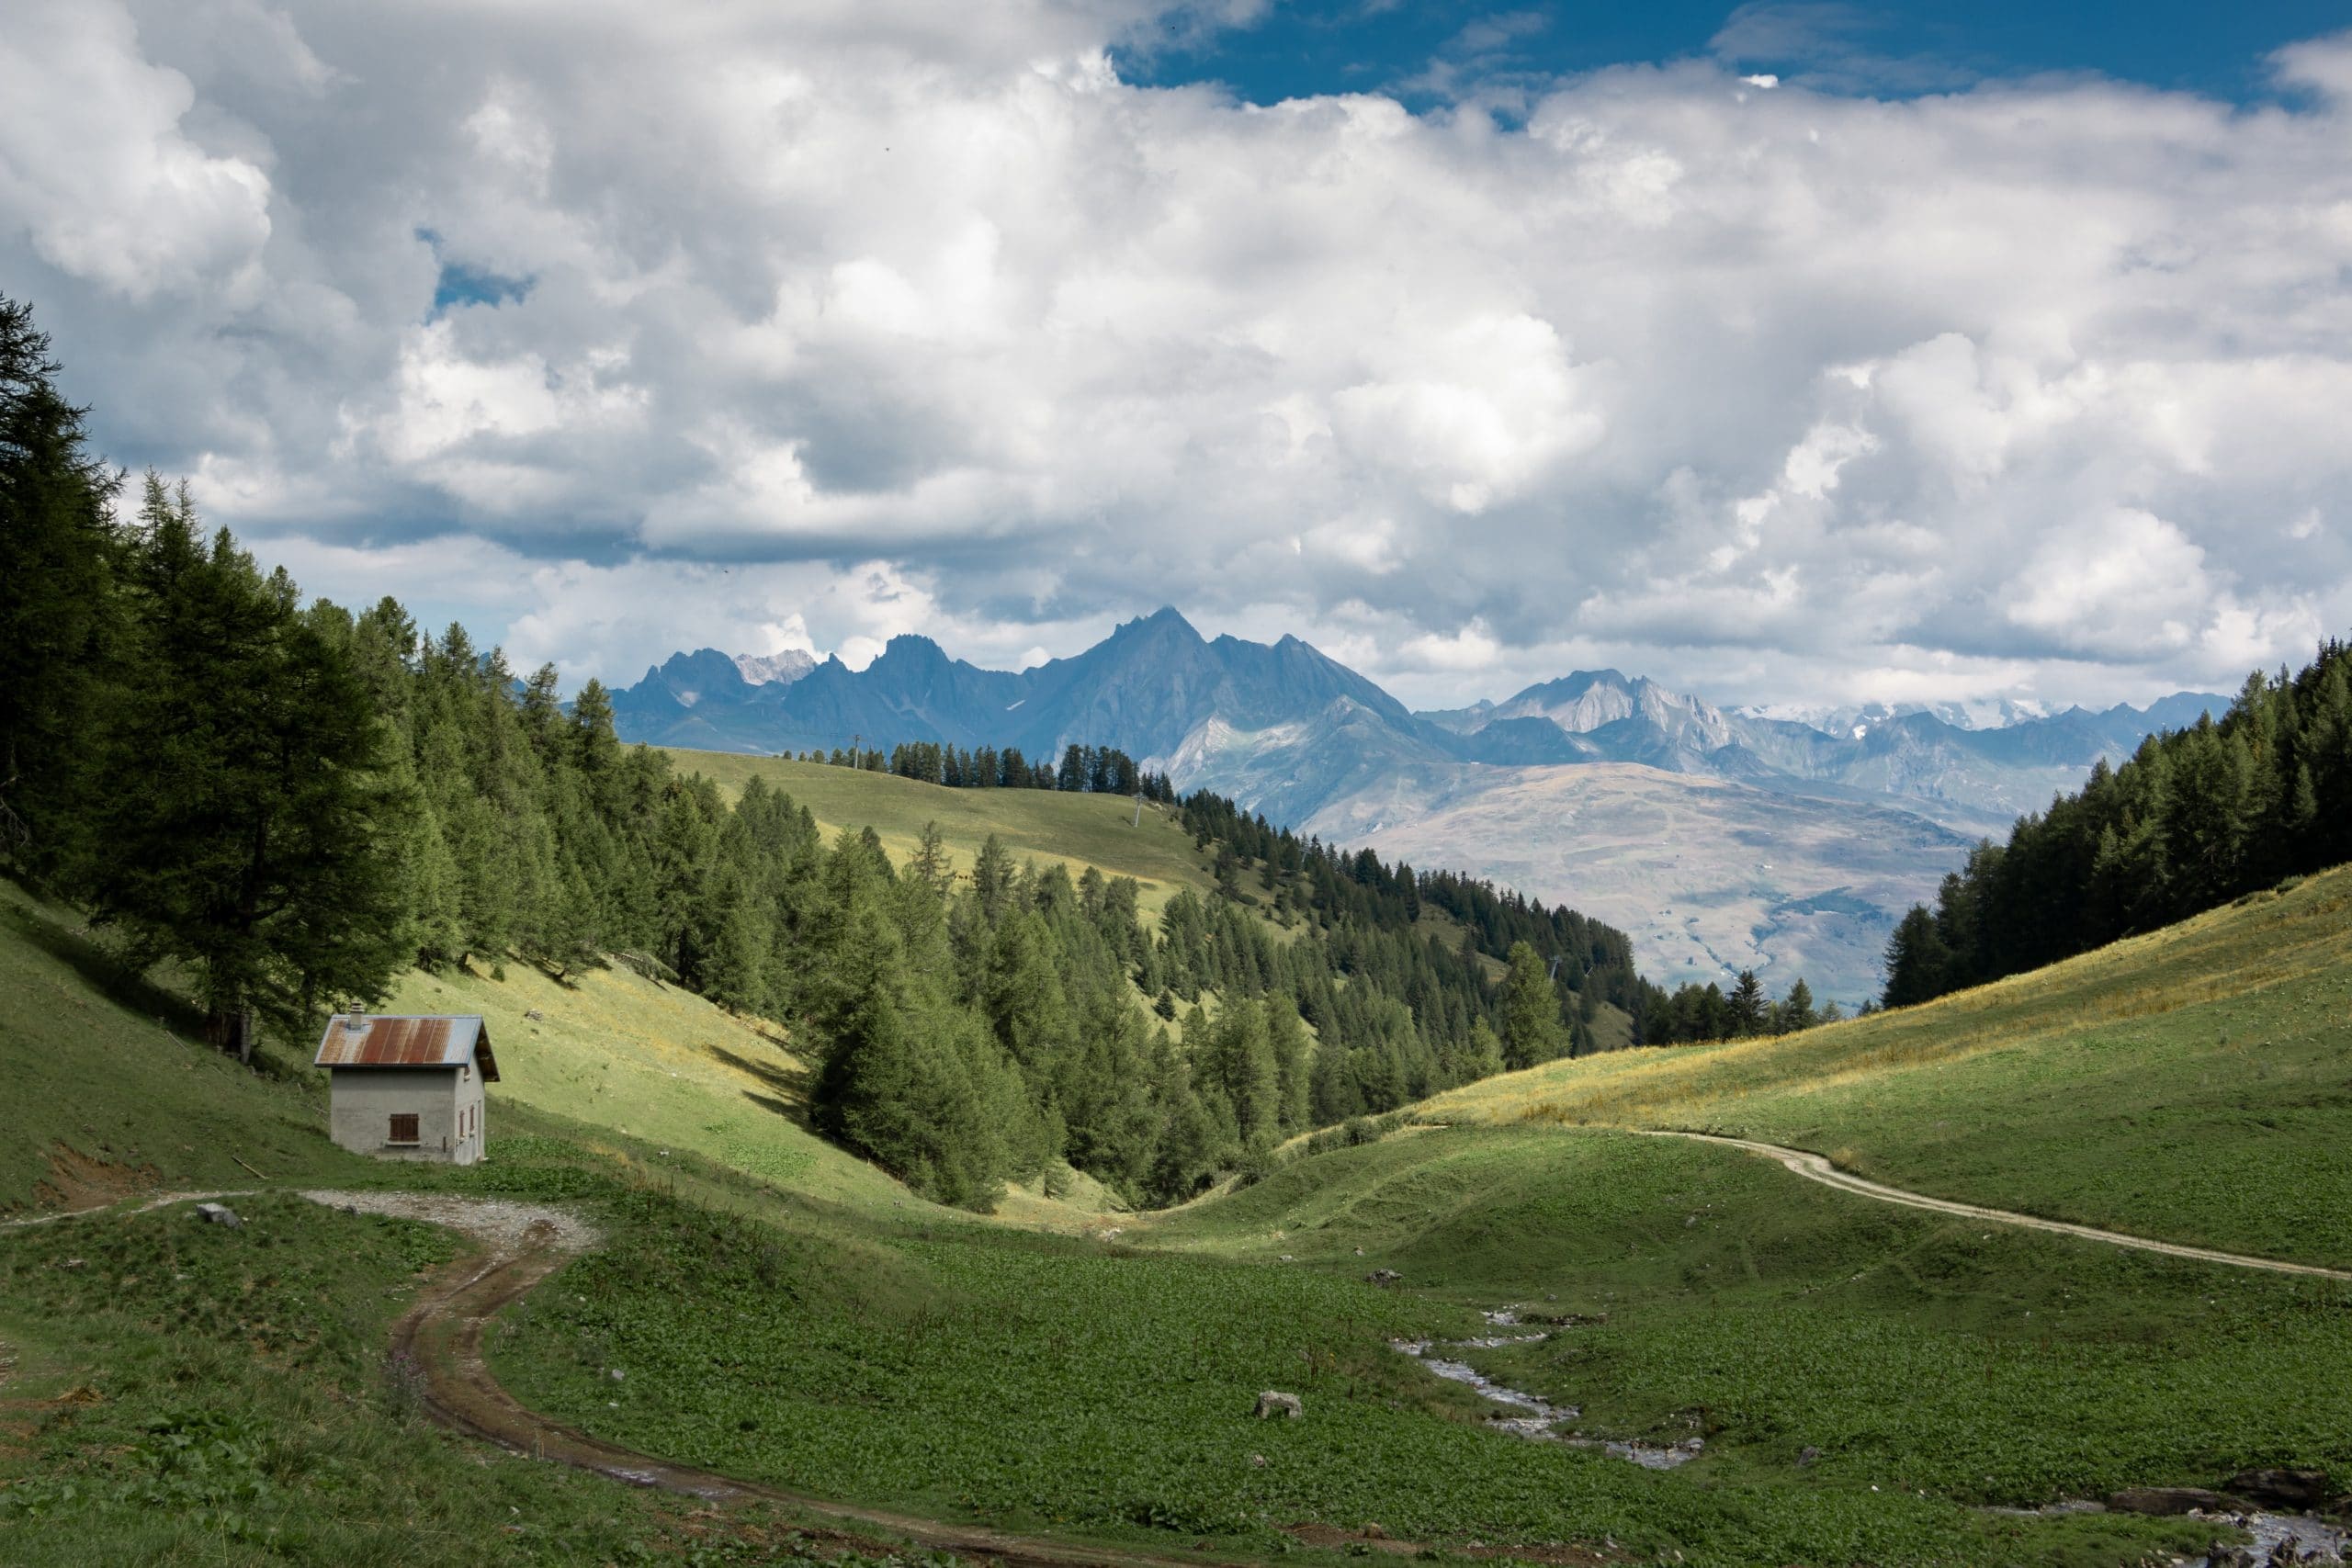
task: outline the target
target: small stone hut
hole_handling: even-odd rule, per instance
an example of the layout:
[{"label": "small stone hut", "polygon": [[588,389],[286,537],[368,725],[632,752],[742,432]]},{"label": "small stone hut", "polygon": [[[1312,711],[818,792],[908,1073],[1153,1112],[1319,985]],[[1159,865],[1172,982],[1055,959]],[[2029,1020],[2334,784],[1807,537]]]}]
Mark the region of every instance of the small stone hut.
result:
[{"label": "small stone hut", "polygon": [[482,1158],[486,1149],[484,1086],[499,1077],[485,1022],[480,1016],[376,1016],[356,1011],[333,1017],[323,1035],[313,1065],[331,1072],[331,1137],[341,1147],[379,1157],[469,1165]]}]

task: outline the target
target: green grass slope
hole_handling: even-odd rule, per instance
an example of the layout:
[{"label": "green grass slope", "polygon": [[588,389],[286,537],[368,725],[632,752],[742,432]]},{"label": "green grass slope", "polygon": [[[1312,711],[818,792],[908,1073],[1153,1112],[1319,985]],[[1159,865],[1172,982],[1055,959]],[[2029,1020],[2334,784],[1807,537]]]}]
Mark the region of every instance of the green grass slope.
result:
[{"label": "green grass slope", "polygon": [[266,1047],[258,1077],[200,1044],[200,1019],[177,998],[158,987],[123,983],[105,950],[82,931],[78,917],[0,879],[0,1074],[6,1074],[6,1138],[0,1138],[0,1211],[82,1205],[146,1188],[243,1187],[254,1183],[256,1169],[274,1179],[345,1180],[369,1167],[327,1143],[325,1086],[296,1054]]},{"label": "green grass slope", "polygon": [[[1295,1256],[1294,1269],[1396,1269],[1410,1288],[1474,1304],[1523,1303],[1531,1323],[1565,1322],[1546,1341],[1462,1353],[1488,1374],[1582,1409],[1581,1428],[1600,1437],[1663,1439],[1703,1431],[1708,1451],[1674,1481],[1769,1510],[1813,1491],[1853,1501],[1906,1497],[1894,1550],[1820,1540],[1787,1561],[1923,1560],[1939,1525],[1928,1505],[2035,1505],[2152,1483],[2211,1485],[2256,1462],[2352,1469],[2352,1392],[2328,1369],[2352,1351],[2352,1289],[2162,1258],[1880,1204],[1793,1179],[1778,1167],[1717,1147],[1612,1133],[1534,1126],[1438,1129],[1301,1161],[1250,1189],[1166,1216],[1145,1233],[1152,1246],[1239,1260]],[[2007,1562],[2051,1561],[2051,1538],[2021,1537]]]},{"label": "green grass slope", "polygon": [[493,1042],[501,1072],[487,1114],[491,1152],[498,1154],[502,1111],[518,1105],[660,1148],[692,1151],[755,1180],[869,1208],[911,1198],[902,1185],[808,1130],[804,1107],[807,1070],[771,1025],[729,1014],[701,998],[620,966],[577,972],[560,983],[520,962],[506,965],[500,981],[471,972],[405,973],[386,1011],[481,1014]]},{"label": "green grass slope", "polygon": [[[930,1208],[811,1142],[788,1114],[789,1054],[739,1021],[623,971],[561,987],[541,978],[415,977],[401,1004],[488,1015],[508,1081],[492,1090],[491,1163],[467,1172],[350,1160],[329,1148],[310,1091],[199,1062],[95,981],[95,959],[49,911],[18,896],[0,937],[0,974],[43,1007],[40,1035],[10,1034],[11,1066],[39,1047],[54,1100],[18,1113],[27,1129],[67,1142],[85,1118],[121,1154],[202,1119],[301,1176],[563,1200],[587,1212],[610,1239],[503,1319],[491,1355],[514,1392],[564,1421],[671,1456],[851,1501],[1252,1560],[1370,1531],[1446,1549],[1570,1540],[1656,1562],[2122,1562],[2199,1545],[2215,1527],[2114,1517],[2026,1521],[1980,1510],[2130,1483],[2213,1481],[2246,1463],[2351,1468],[2352,1396],[2333,1371],[2352,1356],[2352,1292],[1998,1231],[1862,1202],[1722,1150],[1548,1126],[1433,1129],[1295,1162],[1252,1188],[1125,1227],[1118,1241],[1040,1234]],[[243,1232],[195,1225],[182,1210],[88,1218],[0,1234],[0,1562],[389,1561],[422,1538],[460,1561],[757,1560],[707,1518],[454,1440],[414,1421],[379,1358],[386,1325],[447,1239],[262,1194]],[[1593,1438],[1706,1437],[1707,1454],[1670,1474],[1491,1430],[1483,1403],[1391,1349],[1392,1336],[1479,1332],[1475,1308],[1512,1302],[1590,1318],[1541,1344],[1463,1352],[1519,1384],[1580,1405]],[[1249,1411],[1263,1387],[1301,1393],[1307,1420],[1261,1425]],[[151,1179],[252,1187],[200,1163],[193,1145]],[[1402,1290],[1365,1283],[1375,1266],[1402,1271]]]},{"label": "green grass slope", "polygon": [[[302,1053],[266,1047],[258,1074],[187,1042],[194,1018],[168,990],[124,981],[71,914],[0,881],[0,1064],[12,1086],[0,1119],[0,1200],[20,1218],[163,1190],[234,1190],[241,1228],[195,1224],[186,1202],[0,1225],[0,1562],[96,1568],[138,1563],[393,1564],[419,1557],[460,1563],[843,1560],[844,1543],[774,1510],[741,1510],[720,1520],[693,1501],[659,1497],[454,1438],[421,1416],[414,1379],[385,1360],[389,1333],[424,1270],[456,1257],[460,1243],[438,1228],[322,1208],[294,1195],[303,1186],[426,1186],[533,1197],[626,1192],[650,1184],[745,1205],[760,1196],[751,1179],[603,1128],[572,1124],[511,1099],[493,1107],[493,1162],[469,1172],[389,1164],[344,1154],[326,1140],[323,1089]],[[854,1201],[886,1209],[892,1185],[868,1170],[865,1186],[813,1156],[790,1166],[827,1213]],[[547,1075],[547,1063],[517,1036],[526,1083]]]},{"label": "green grass slope", "polygon": [[[898,863],[911,855],[927,823],[936,822],[958,870],[967,874],[985,840],[993,833],[1015,859],[1064,866],[1074,878],[1092,865],[1107,876],[1132,876],[1139,885],[1138,906],[1148,927],[1179,889],[1189,888],[1204,898],[1215,897],[1214,853],[1197,851],[1178,820],[1163,808],[1146,804],[1138,826],[1132,798],[1051,791],[953,789],[887,774],[743,754],[673,750],[669,754],[680,773],[702,773],[732,799],[755,774],[805,806],[827,831],[872,827]],[[1604,1051],[1630,1042],[1633,1020],[1622,1010],[1603,1002],[1594,1019],[1595,1038]],[[1463,928],[1437,910],[1426,910],[1419,926],[1449,947],[1459,946]],[[1245,893],[1262,893],[1255,874],[1242,879]],[[1491,976],[1499,979],[1503,964],[1491,957],[1483,960]]]},{"label": "green grass slope", "polygon": [[1505,1123],[1525,1120],[1708,1129],[1814,1149],[1872,1179],[1953,1198],[2182,1241],[2310,1262],[2352,1267],[2352,868],[2342,868],[2057,965],[1913,1008],[1772,1040],[1585,1059],[1497,1077],[1437,1099],[1423,1108],[1431,1120]]},{"label": "green grass slope", "polygon": [[915,849],[926,822],[936,822],[960,872],[967,873],[985,839],[994,833],[1015,860],[1064,865],[1074,878],[1091,864],[1107,875],[1136,878],[1141,909],[1153,919],[1181,887],[1206,896],[1214,890],[1213,863],[1167,810],[1146,804],[1137,827],[1135,802],[1128,797],[1023,789],[955,790],[888,774],[744,754],[677,750],[669,753],[679,773],[705,774],[732,799],[754,775],[790,795],[829,831],[873,827],[895,862],[902,863]]}]

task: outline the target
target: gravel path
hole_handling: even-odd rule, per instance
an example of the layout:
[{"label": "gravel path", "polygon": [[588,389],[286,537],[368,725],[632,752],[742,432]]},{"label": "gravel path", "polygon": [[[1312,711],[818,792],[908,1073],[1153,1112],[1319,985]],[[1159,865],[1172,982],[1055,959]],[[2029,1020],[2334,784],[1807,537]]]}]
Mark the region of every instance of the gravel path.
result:
[{"label": "gravel path", "polygon": [[1677,1137],[1730,1146],[1776,1160],[1796,1174],[1826,1186],[1881,1201],[1973,1219],[2072,1236],[2098,1243],[2211,1263],[2271,1272],[2306,1276],[2352,1282],[2352,1270],[2236,1254],[2167,1242],[1924,1195],[1874,1182],[1840,1170],[1818,1154],[1758,1141],[1702,1133],[1629,1128],[1645,1135]]},{"label": "gravel path", "polygon": [[444,1225],[481,1240],[500,1254],[514,1254],[534,1247],[547,1247],[564,1253],[582,1253],[600,1244],[601,1233],[567,1210],[542,1204],[413,1191],[311,1190],[300,1194],[313,1202],[364,1213],[383,1214]]}]

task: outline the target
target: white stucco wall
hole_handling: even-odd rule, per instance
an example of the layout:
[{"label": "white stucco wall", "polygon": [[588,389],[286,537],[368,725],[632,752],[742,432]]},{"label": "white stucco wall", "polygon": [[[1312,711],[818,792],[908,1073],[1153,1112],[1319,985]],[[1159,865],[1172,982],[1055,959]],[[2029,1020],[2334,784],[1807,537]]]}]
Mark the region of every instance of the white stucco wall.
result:
[{"label": "white stucco wall", "polygon": [[[470,1068],[334,1068],[331,1086],[331,1137],[339,1146],[379,1157],[470,1165],[480,1158],[486,1147],[484,1099],[480,1073]],[[418,1143],[412,1147],[389,1143],[391,1114],[410,1112],[418,1116]]]}]

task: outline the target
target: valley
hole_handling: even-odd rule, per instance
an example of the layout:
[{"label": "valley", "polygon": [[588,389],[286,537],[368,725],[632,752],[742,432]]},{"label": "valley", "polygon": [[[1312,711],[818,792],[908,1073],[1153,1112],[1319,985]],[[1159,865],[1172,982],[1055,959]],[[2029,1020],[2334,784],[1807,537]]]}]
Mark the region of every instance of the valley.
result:
[{"label": "valley", "polygon": [[0,1568],[2352,1568],[2352,17],[2330,5],[2117,7],[1753,0],[1668,6],[1305,0],[396,6],[292,0],[9,0],[0,52]]},{"label": "valley", "polygon": [[1186,791],[1206,787],[1303,834],[1461,870],[1591,911],[1631,933],[1653,979],[1723,983],[1752,966],[1778,994],[1801,976],[1817,996],[1852,1008],[1880,990],[1883,947],[1898,916],[1960,864],[1969,846],[2080,784],[2095,761],[2120,762],[2148,735],[2227,708],[2224,697],[2182,693],[2141,708],[2001,713],[1994,728],[1968,728],[1961,713],[1881,709],[1819,716],[1824,726],[1722,707],[1612,670],[1577,672],[1496,702],[1419,714],[1295,637],[1270,645],[1201,636],[1172,608],[1122,626],[1093,649],[1017,673],[979,670],[920,637],[898,637],[863,671],[789,654],[770,662],[706,650],[674,657],[613,697],[623,738],[705,752],[774,753],[914,741],[1020,748],[1031,758],[1055,759],[1069,743],[1118,746]]},{"label": "valley", "polygon": [[[1430,1102],[1384,1138],[1304,1156],[1175,1209],[1136,1213],[1057,1177],[984,1218],[934,1206],[802,1129],[801,1065],[778,1032],[616,965],[572,977],[410,975],[400,1005],[484,1014],[504,1063],[490,1164],[469,1170],[386,1168],[326,1147],[317,1091],[293,1060],[226,1076],[128,998],[63,912],[11,894],[0,956],[9,1061],[41,1059],[92,1088],[27,1122],[40,1162],[10,1177],[15,1201],[77,1169],[85,1196],[228,1189],[247,1226],[221,1232],[167,1204],[0,1232],[0,1337],[11,1348],[12,1449],[0,1450],[0,1540],[28,1563],[256,1549],[301,1561],[385,1561],[368,1520],[424,1506],[453,1561],[560,1561],[630,1549],[852,1562],[928,1549],[978,1561],[1314,1561],[1396,1546],[1465,1561],[2113,1562],[2201,1551],[2227,1520],[2001,1511],[2156,1485],[2222,1487],[2244,1469],[2352,1469],[2336,1378],[2351,1289],[1889,1204],[1802,1179],[1742,1149],[1629,1133],[1681,1126],[1830,1151],[1838,1167],[1912,1190],[2184,1244],[2339,1267],[2352,1257],[2329,1118],[2352,920],[2352,873],[2339,872],[1999,987],[1777,1040],[1618,1054],[1499,1076]],[[426,1224],[368,1214],[369,1193],[558,1205],[599,1240],[499,1308],[481,1344],[488,1377],[560,1433],[741,1483],[731,1499],[587,1507],[612,1482],[522,1456],[470,1463],[372,1360],[419,1277],[470,1245]],[[175,1472],[131,1417],[189,1376],[209,1393],[211,1469]],[[1537,1399],[1572,1441],[1527,1441],[1488,1416],[1523,1416],[1392,1348],[1428,1341],[1479,1376]],[[293,1330],[284,1291],[356,1292],[318,1350]],[[131,1500],[175,1473],[199,1506],[157,1517]],[[1299,1396],[1303,1420],[1259,1422],[1250,1406],[1270,1387]],[[334,1483],[328,1448],[373,1455],[368,1484]],[[356,1218],[293,1195],[303,1185],[358,1194]],[[173,1295],[153,1302],[116,1286],[176,1269]],[[189,1095],[212,1107],[200,1139],[178,1135]],[[2240,1179],[2208,1179],[2222,1128]],[[253,1437],[291,1416],[317,1439]],[[1619,1453],[1696,1454],[1652,1470]]]},{"label": "valley", "polygon": [[1852,1005],[1877,993],[1890,911],[1932,897],[1942,872],[1966,852],[1967,840],[1899,810],[1768,794],[1740,784],[1627,764],[1599,764],[1491,769],[1431,780],[1426,804],[1403,784],[1324,808],[1307,826],[1337,842],[1361,843],[1418,865],[1469,865],[1539,897],[1571,901],[1631,935],[1645,975],[1662,986],[1718,982],[1750,967],[1776,993],[1802,976],[1818,996]]}]

